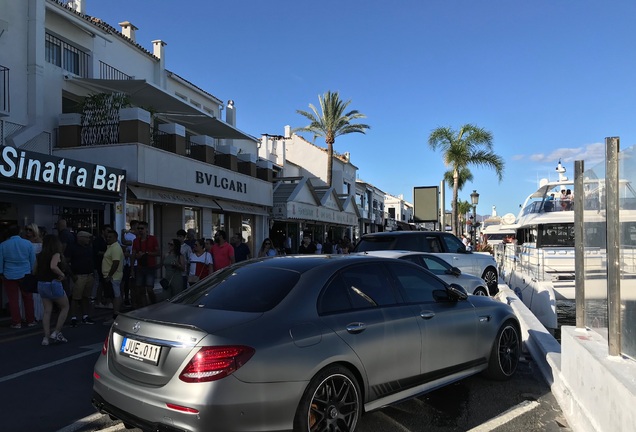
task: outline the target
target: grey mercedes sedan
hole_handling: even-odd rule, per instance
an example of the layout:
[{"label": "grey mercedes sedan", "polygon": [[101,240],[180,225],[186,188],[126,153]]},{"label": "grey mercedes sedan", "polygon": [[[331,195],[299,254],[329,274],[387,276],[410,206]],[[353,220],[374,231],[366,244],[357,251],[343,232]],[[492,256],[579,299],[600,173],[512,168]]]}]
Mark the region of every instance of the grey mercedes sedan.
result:
[{"label": "grey mercedes sedan", "polygon": [[244,262],[216,272],[168,301],[118,316],[110,331],[94,369],[93,405],[100,411],[122,420],[125,426],[150,431],[355,431],[361,414],[418,395],[480,372],[496,379],[508,379],[516,370],[521,349],[519,324],[511,308],[486,296],[468,296],[462,286],[446,283],[420,266],[401,260],[369,256],[319,255],[263,258]]}]

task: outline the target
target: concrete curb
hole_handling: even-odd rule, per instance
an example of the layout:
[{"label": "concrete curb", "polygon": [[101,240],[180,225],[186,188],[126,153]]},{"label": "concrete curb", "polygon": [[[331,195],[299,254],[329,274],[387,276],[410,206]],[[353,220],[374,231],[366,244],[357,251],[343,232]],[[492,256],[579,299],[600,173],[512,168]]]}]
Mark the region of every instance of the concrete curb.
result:
[{"label": "concrete curb", "polygon": [[572,403],[572,396],[565,383],[561,371],[561,346],[552,335],[508,286],[504,284],[499,284],[499,292],[494,298],[510,305],[518,318],[520,323],[522,336],[522,344],[524,351],[529,353],[538,366],[541,374],[550,387],[551,391],[562,410],[568,422],[572,429],[581,422],[571,416],[572,410],[568,409]]},{"label": "concrete curb", "polygon": [[508,286],[504,284],[499,284],[499,292],[494,298],[508,304],[512,307],[519,320],[521,327],[523,346],[525,351],[529,352],[539,367],[542,375],[548,384],[551,386],[559,379],[561,364],[561,346],[554,337],[540,322],[534,315]]}]

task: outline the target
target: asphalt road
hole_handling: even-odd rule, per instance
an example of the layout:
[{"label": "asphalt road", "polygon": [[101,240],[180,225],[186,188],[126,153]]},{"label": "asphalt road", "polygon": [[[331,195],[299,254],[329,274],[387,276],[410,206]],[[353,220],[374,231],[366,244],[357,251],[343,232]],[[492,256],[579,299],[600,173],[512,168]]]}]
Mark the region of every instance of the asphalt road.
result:
[{"label": "asphalt road", "polygon": [[[100,354],[101,346],[109,327],[101,323],[110,316],[108,310],[96,310],[96,325],[81,325],[76,328],[65,328],[64,333],[70,343],[44,347],[40,345],[42,334],[40,328],[9,330],[7,320],[0,322],[0,405],[4,414],[0,429],[4,432],[46,432],[53,431],[76,432],[125,430],[122,424],[96,412],[90,403],[93,365]],[[559,407],[532,359],[524,359],[512,380],[502,382],[492,381],[480,376],[475,376],[417,398],[363,415],[358,430],[365,432],[388,432],[513,431],[569,431]]]}]

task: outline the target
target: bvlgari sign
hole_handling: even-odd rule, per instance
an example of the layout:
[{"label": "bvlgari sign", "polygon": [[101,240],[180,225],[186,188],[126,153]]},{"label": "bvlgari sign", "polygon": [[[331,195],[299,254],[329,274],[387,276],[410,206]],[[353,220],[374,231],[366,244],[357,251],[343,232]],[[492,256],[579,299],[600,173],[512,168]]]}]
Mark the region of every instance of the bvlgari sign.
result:
[{"label": "bvlgari sign", "polygon": [[13,180],[58,186],[66,186],[115,193],[120,193],[125,176],[125,171],[96,164],[92,164],[19,149],[9,146],[4,146],[1,151],[0,166],[0,177]]}]

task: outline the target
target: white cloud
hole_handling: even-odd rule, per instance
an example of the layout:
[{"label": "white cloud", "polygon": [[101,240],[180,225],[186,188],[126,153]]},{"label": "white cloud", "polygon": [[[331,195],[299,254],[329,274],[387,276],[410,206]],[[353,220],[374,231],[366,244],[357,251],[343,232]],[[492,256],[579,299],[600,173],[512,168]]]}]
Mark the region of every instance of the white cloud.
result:
[{"label": "white cloud", "polygon": [[588,164],[594,164],[603,160],[605,155],[605,145],[602,143],[593,143],[582,146],[584,147],[568,148],[559,148],[547,154],[545,153],[539,153],[528,155],[517,155],[513,156],[513,160],[518,160],[529,159],[535,162],[546,163],[556,163],[559,159],[563,162],[572,162],[576,160],[584,160]]}]

